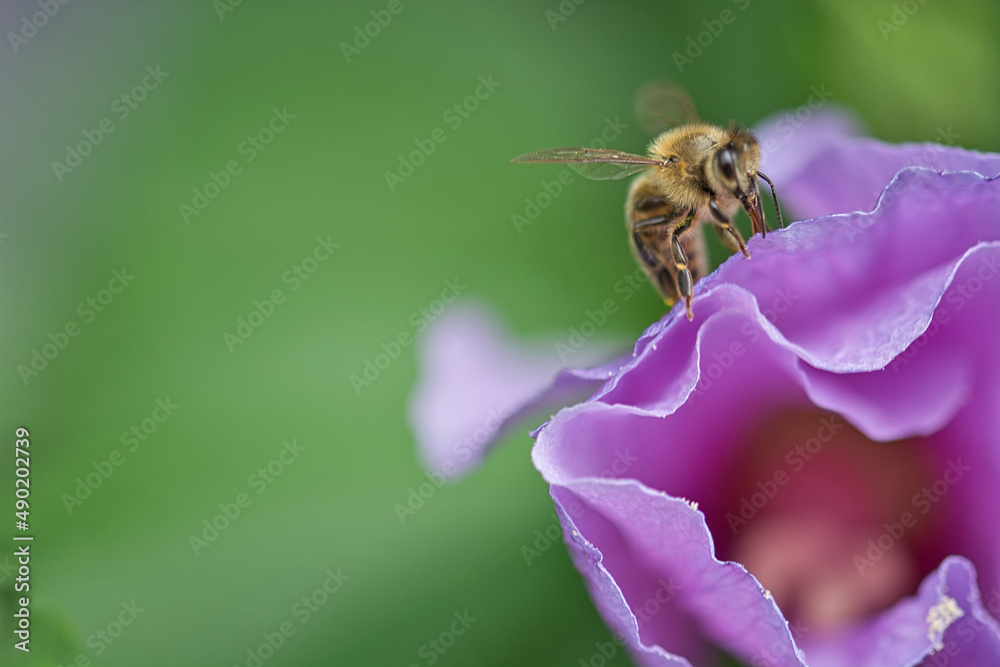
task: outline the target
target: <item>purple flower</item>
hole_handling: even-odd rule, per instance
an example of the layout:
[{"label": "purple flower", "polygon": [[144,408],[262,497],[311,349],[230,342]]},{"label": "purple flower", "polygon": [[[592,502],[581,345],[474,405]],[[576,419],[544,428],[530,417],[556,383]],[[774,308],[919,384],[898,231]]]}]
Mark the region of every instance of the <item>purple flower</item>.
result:
[{"label": "purple flower", "polygon": [[549,486],[572,557],[605,620],[641,665],[704,665],[718,649],[749,665],[1000,665],[1000,278],[1000,157],[933,145],[892,146],[837,133],[837,122],[824,115],[812,126],[825,129],[817,139],[807,126],[786,139],[775,124],[759,132],[764,146],[775,145],[764,165],[790,210],[818,216],[752,241],[753,261],[735,258],[695,285],[694,324],[674,310],[640,336],[631,359],[578,378],[582,382],[608,375],[588,401],[562,410],[537,431],[532,459]]}]

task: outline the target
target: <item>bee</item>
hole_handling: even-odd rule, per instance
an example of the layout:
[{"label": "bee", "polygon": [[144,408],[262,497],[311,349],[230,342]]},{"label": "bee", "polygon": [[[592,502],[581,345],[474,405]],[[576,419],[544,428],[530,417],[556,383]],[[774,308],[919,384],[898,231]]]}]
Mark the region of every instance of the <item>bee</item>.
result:
[{"label": "bee", "polygon": [[647,156],[596,148],[561,148],[532,152],[510,160],[514,163],[565,163],[590,180],[619,180],[642,171],[630,186],[625,207],[626,226],[633,255],[669,307],[683,297],[687,319],[693,320],[692,297],[694,283],[708,271],[703,236],[695,229],[702,221],[711,223],[722,244],[751,258],[739,229],[731,221],[739,206],[748,213],[752,226],[751,237],[758,232],[765,238],[768,230],[760,202],[758,178],[769,183],[779,225],[783,226],[772,181],[760,171],[761,144],[751,131],[733,121],[725,128],[699,121],[693,102],[683,90],[670,84],[653,84],[640,91],[636,103],[638,115],[648,130],[669,127],[649,143]]}]

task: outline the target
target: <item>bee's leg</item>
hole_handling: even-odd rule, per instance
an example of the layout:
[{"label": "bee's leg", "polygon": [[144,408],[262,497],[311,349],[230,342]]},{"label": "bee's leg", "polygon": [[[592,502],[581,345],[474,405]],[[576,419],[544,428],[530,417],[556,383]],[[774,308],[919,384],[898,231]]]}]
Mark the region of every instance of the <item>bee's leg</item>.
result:
[{"label": "bee's leg", "polygon": [[[732,225],[730,220],[719,208],[716,201],[713,196],[709,201],[708,207],[714,218],[718,226],[716,230],[722,243],[731,249],[741,251],[744,256],[749,259],[751,256],[738,229]],[[736,247],[733,246],[732,241],[735,241]],[[728,238],[723,232],[728,233]],[[730,236],[732,240],[727,240]]]},{"label": "bee's leg", "polygon": [[[655,237],[649,237],[651,231],[658,227],[662,229],[656,231],[656,236],[668,233],[662,228],[674,221],[675,217],[662,215],[635,222],[631,236],[635,256],[647,274],[650,281],[660,294],[667,306],[672,307],[677,301],[677,292],[676,281],[673,274],[669,268],[673,263],[659,251]],[[662,198],[653,197],[642,201],[658,200],[653,205],[662,205]],[[640,211],[645,208],[641,202],[635,208]]]},{"label": "bee's leg", "polygon": [[658,251],[655,244],[649,242],[641,233],[633,232],[631,236],[634,255],[652,284],[657,290],[668,307],[672,307],[677,300],[676,283],[671,272]]},{"label": "bee's leg", "polygon": [[688,260],[680,241],[679,236],[690,228],[695,218],[695,211],[691,210],[682,222],[671,231],[670,244],[673,262],[676,269],[677,292],[684,299],[686,315],[689,320],[693,320],[692,302],[693,286],[694,281],[688,265]]},{"label": "bee's leg", "polygon": [[[740,251],[739,245],[733,235],[723,228],[721,226],[713,224],[712,228],[720,242],[726,248],[735,252]],[[738,230],[732,228],[739,234]]]},{"label": "bee's leg", "polygon": [[[671,272],[666,268],[671,265],[677,270],[672,277],[675,284],[676,292],[685,302],[685,311],[689,320],[694,319],[691,307],[692,291],[694,279],[688,265],[688,260],[679,237],[692,226],[696,213],[692,209],[682,222],[670,231],[669,243],[671,248],[671,258],[663,256],[655,246],[642,243],[640,234],[634,233],[633,238],[638,248],[642,248],[646,252],[640,253],[640,257],[655,258],[660,268],[653,267],[654,262],[643,259],[651,276],[656,276],[660,291],[668,305],[672,305],[676,297],[668,292],[664,283],[667,274]],[[633,228],[635,232],[671,223],[677,218],[665,216],[659,216],[635,223]]]}]

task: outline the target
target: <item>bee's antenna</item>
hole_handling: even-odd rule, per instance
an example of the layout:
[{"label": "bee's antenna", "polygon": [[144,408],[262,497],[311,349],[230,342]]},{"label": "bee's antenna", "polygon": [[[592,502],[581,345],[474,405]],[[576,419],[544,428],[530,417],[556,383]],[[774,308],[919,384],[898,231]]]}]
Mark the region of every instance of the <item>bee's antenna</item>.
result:
[{"label": "bee's antenna", "polygon": [[778,220],[779,226],[783,228],[783,222],[780,210],[776,196],[775,189],[773,183],[766,175],[759,171],[757,171],[757,176],[765,180],[770,186]]}]

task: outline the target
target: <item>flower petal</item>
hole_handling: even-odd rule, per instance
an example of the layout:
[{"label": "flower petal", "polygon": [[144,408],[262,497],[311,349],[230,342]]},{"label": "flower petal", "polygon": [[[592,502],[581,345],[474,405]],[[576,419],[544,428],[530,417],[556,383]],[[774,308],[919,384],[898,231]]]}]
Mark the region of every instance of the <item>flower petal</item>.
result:
[{"label": "flower petal", "polygon": [[[967,332],[973,330],[1000,330],[1000,310],[994,306],[1000,302],[1000,282],[982,282],[979,275],[995,276],[1000,270],[1000,242],[995,241],[976,245],[945,271],[944,280],[933,280],[937,296],[932,292],[919,301],[915,290],[899,298],[911,298],[910,317],[920,328],[920,334],[880,372],[843,375],[802,365],[803,379],[815,404],[844,415],[873,440],[894,440],[916,435],[929,435],[946,426],[967,403],[974,386],[974,376],[982,372],[985,361],[978,350],[969,350]],[[980,286],[973,302],[969,297],[968,285]],[[941,335],[936,344],[928,346],[928,341]]]},{"label": "flower petal", "polygon": [[[655,645],[644,645],[639,637],[638,620],[631,610],[622,589],[633,589],[649,578],[650,573],[637,567],[631,567],[614,577],[605,566],[605,560],[620,562],[627,556],[615,552],[616,546],[620,552],[626,545],[620,540],[612,542],[602,538],[601,531],[615,532],[614,527],[605,520],[601,525],[599,515],[586,509],[571,493],[561,488],[553,488],[552,495],[570,553],[576,567],[583,575],[600,613],[610,627],[625,640],[636,662],[647,667],[680,666],[690,667],[691,663],[686,658],[670,653]],[[696,660],[705,652],[701,642],[697,640],[687,619],[675,613],[666,629],[675,641],[671,645],[688,657]],[[604,554],[578,531],[573,517],[579,518],[585,511],[590,514],[589,530],[603,545]],[[676,585],[673,581],[660,585],[646,598],[661,604],[669,604],[670,599],[667,595],[674,592]],[[657,607],[649,613],[659,613],[661,607]],[[659,603],[657,593],[667,602]]]},{"label": "flower petal", "polygon": [[[588,395],[622,365],[616,362],[590,369],[565,369],[552,343],[524,344],[515,342],[499,323],[495,314],[485,307],[468,303],[456,303],[433,323],[418,344],[418,362],[420,374],[409,405],[410,420],[425,467],[449,478],[459,477],[477,466],[493,445],[514,427],[539,411],[556,409]],[[593,340],[575,356],[587,362],[608,354],[609,345]]]},{"label": "flower petal", "polygon": [[[634,657],[643,664],[688,664],[675,659],[681,656],[702,665],[707,647],[692,640],[696,637],[709,637],[739,656],[750,656],[777,645],[792,654],[794,643],[779,610],[760,585],[739,564],[718,562],[712,554],[712,540],[702,516],[682,499],[667,497],[633,482],[616,484],[609,480],[582,480],[557,487],[558,494],[578,498],[588,508],[577,521],[575,536],[571,525],[563,526],[579,553],[581,535],[594,535],[596,540],[588,549],[590,562],[580,567],[602,612],[612,608],[615,616],[604,615],[610,625],[626,636]],[[657,608],[644,606],[671,585],[679,589],[678,597]],[[662,558],[635,559],[636,549],[647,554],[659,554]],[[675,661],[657,662],[653,656],[668,656]],[[650,619],[649,623],[639,627],[643,615]]]},{"label": "flower petal", "polygon": [[[857,125],[851,116],[835,109],[821,109],[806,122],[798,125],[789,123],[786,115],[765,120],[755,131],[763,147],[761,168],[775,182],[780,201],[802,219],[839,213],[871,210],[885,187],[901,169],[912,166],[928,168],[935,171],[974,171],[989,178],[1000,173],[1000,155],[976,152],[935,143],[888,144],[868,138],[853,138]],[[949,134],[945,140],[954,140]]]},{"label": "flower petal", "polygon": [[[755,324],[744,323],[747,333],[733,336],[733,342],[744,341],[756,328],[792,351],[813,368],[842,374],[883,369],[927,330],[940,299],[963,263],[969,261],[993,277],[993,244],[1000,239],[1000,179],[988,179],[970,172],[940,174],[926,169],[912,168],[902,171],[893,182],[898,196],[884,197],[875,212],[847,214],[797,223],[754,242],[755,255],[751,261],[735,256],[695,286],[695,327],[673,315],[653,325],[637,342],[635,357],[593,397],[597,400],[628,405],[660,415],[669,414],[684,401],[699,379],[694,352],[680,356],[677,350],[693,350],[699,321],[708,321],[719,311],[730,309],[752,314]],[[948,235],[937,234],[937,220],[948,220]]]},{"label": "flower petal", "polygon": [[851,665],[861,667],[911,666],[930,656],[930,665],[957,665],[976,666],[1000,664],[1000,624],[984,609],[977,585],[975,568],[966,558],[953,556],[944,560],[937,570],[925,578],[916,596],[902,600],[870,623],[844,635],[816,639],[804,644],[811,667]]},{"label": "flower petal", "polygon": [[[761,169],[777,184],[785,184],[803,173],[817,158],[836,145],[861,134],[862,123],[855,113],[848,109],[834,105],[828,105],[813,112],[804,120],[790,112],[780,112],[764,119],[753,129],[761,145]],[[783,195],[783,188],[778,190],[779,195]]]},{"label": "flower petal", "polygon": [[[676,455],[679,440],[683,445],[683,428],[672,442],[664,420],[637,415],[617,406],[589,403],[562,410],[540,435],[532,456],[535,464],[565,509],[571,497],[582,506],[563,528],[569,544],[588,558],[593,564],[582,568],[597,604],[612,627],[623,634],[640,663],[662,652],[683,656],[697,663],[702,650],[690,646],[692,632],[710,639],[733,654],[749,661],[769,650],[790,657],[787,664],[806,664],[790,658],[797,654],[788,625],[773,599],[740,564],[716,560],[713,540],[703,514],[680,496],[699,484],[681,482],[710,473],[705,463]],[[655,600],[663,581],[675,582],[677,594],[644,620],[646,600]],[[639,479],[609,479],[602,470],[616,470],[615,460],[626,467],[622,473]],[[662,484],[667,476],[673,481],[670,495],[652,489],[649,483]],[[617,452],[604,446],[610,443],[619,445]]]}]

